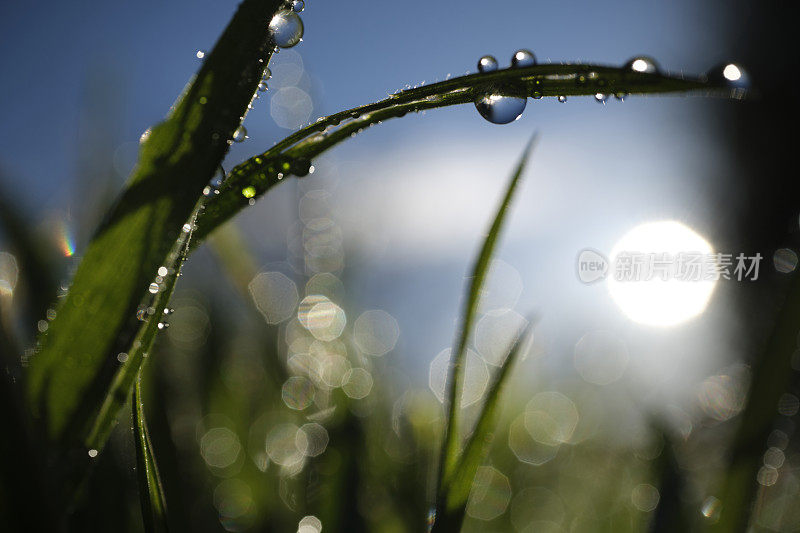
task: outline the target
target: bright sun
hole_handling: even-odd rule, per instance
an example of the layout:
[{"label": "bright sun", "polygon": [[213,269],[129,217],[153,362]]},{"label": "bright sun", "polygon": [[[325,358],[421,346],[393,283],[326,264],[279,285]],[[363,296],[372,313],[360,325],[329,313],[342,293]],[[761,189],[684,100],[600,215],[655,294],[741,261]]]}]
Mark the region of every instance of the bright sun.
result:
[{"label": "bright sun", "polygon": [[[636,281],[616,280],[613,272],[608,277],[608,288],[613,299],[625,315],[637,323],[655,326],[672,326],[686,321],[700,314],[705,310],[715,285],[714,280],[679,280],[672,277],[664,279],[654,275],[652,279]],[[673,257],[680,253],[699,253],[704,255],[712,253],[712,247],[705,239],[688,227],[676,221],[659,221],[639,225],[628,232],[615,245],[610,255],[611,264],[614,265],[619,254],[625,252],[632,254],[669,254]]]}]

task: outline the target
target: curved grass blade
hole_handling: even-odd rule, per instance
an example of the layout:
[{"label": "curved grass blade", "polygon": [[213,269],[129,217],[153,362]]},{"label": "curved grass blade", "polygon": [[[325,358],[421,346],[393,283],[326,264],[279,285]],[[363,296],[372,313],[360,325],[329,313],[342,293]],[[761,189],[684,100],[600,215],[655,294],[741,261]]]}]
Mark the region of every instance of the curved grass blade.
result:
[{"label": "curved grass blade", "polygon": [[429,85],[402,91],[378,102],[339,112],[323,118],[287,137],[265,152],[246,161],[231,170],[218,195],[212,198],[205,213],[199,219],[196,237],[198,244],[213,230],[289,174],[304,176],[308,171],[311,159],[362,130],[388,119],[402,117],[408,113],[455,105],[470,104],[488,92],[499,91],[506,95],[540,97],[605,94],[634,95],[673,93],[697,93],[716,94],[741,99],[746,93],[742,90],[702,78],[690,78],[668,74],[635,72],[625,68],[586,64],[544,64],[521,68],[511,68],[485,73],[472,74]]},{"label": "curved grass blade", "polygon": [[438,496],[436,516],[432,531],[439,532],[460,531],[469,496],[477,470],[488,453],[492,439],[501,395],[512,369],[519,358],[534,326],[534,321],[532,318],[514,340],[501,367],[496,374],[488,390],[485,402],[457,465],[451,482],[442,487]]},{"label": "curved grass blade", "polygon": [[455,471],[459,452],[460,400],[464,377],[466,348],[477,312],[482,289],[489,270],[490,262],[509,207],[538,136],[534,135],[527,144],[512,176],[507,189],[474,265],[455,343],[451,357],[447,383],[447,413],[445,433],[440,460],[437,494],[448,485]]},{"label": "curved grass blade", "polygon": [[142,512],[144,528],[147,533],[163,533],[168,531],[166,501],[151,443],[145,419],[144,408],[141,391],[141,370],[136,379],[132,404],[132,415],[136,454],[137,468],[137,475],[139,486],[139,496]]},{"label": "curved grass blade", "polygon": [[151,319],[143,326],[136,318],[136,310],[161,266],[170,270],[169,257],[202,192],[227,152],[232,135],[241,122],[275,45],[266,27],[283,3],[279,0],[244,0],[201,68],[165,121],[154,127],[141,148],[139,162],[127,186],[92,241],[76,273],[69,293],[60,304],[56,318],[40,341],[39,353],[32,358],[28,376],[28,404],[40,422],[57,456],[79,448],[101,446],[118,408],[127,396],[139,362],[132,356],[120,367],[116,353],[140,349],[146,352],[154,334]]}]

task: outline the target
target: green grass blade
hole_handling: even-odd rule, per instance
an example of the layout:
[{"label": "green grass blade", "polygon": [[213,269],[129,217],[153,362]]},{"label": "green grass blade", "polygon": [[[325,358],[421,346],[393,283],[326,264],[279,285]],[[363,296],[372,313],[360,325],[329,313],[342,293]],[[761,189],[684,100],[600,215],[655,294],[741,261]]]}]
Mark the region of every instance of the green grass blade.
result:
[{"label": "green grass blade", "polygon": [[465,355],[469,337],[477,312],[481,292],[488,273],[491,259],[493,254],[512,199],[523,174],[537,137],[535,134],[529,141],[511,178],[505,194],[486,237],[473,268],[466,298],[462,312],[459,329],[451,356],[447,382],[447,413],[445,434],[442,449],[438,487],[441,488],[448,484],[457,464],[459,449],[460,400],[465,370]]},{"label": "green grass blade", "polygon": [[594,95],[598,93],[634,95],[674,93],[701,93],[740,98],[747,94],[741,89],[728,87],[718,82],[667,74],[634,72],[626,68],[587,64],[543,64],[522,68],[504,69],[493,72],[472,74],[400,92],[378,102],[339,112],[321,119],[289,136],[265,152],[252,158],[232,169],[218,195],[210,201],[207,211],[199,218],[196,237],[198,244],[210,232],[250,203],[251,199],[260,196],[287,174],[304,175],[311,159],[372,125],[413,112],[455,105],[472,104],[476,99],[499,86],[503,87],[503,93],[508,95],[544,97]]},{"label": "green grass blade", "polygon": [[228,150],[230,139],[245,113],[275,46],[266,28],[274,13],[283,5],[279,0],[245,0],[166,120],[154,128],[140,149],[140,158],[127,187],[90,244],[74,278],[71,289],[59,307],[57,316],[40,342],[39,352],[32,358],[28,376],[28,402],[34,415],[41,421],[48,440],[59,454],[84,447],[100,447],[117,411],[127,396],[140,361],[133,357],[120,366],[117,353],[138,350],[145,353],[154,335],[152,319],[142,325],[136,318],[137,309],[161,266],[174,270],[168,262],[174,254],[175,245],[198,200]]},{"label": "green grass blade", "polygon": [[119,367],[112,381],[107,386],[107,392],[104,396],[85,440],[85,446],[89,449],[101,449],[111,431],[118,412],[126,402],[137,375],[159,331],[163,328],[167,307],[187,254],[192,237],[193,222],[205,202],[201,201],[194,211],[189,223],[182,228],[180,235],[164,262],[166,272],[164,276],[160,276],[160,290],[154,295],[149,294],[141,302],[136,312],[139,327],[127,351],[122,353],[125,357],[115,356]]},{"label": "green grass blade", "polygon": [[451,482],[442,487],[438,498],[436,519],[432,531],[437,532],[460,531],[468,499],[477,470],[488,453],[492,438],[503,388],[507,382],[512,369],[519,358],[534,326],[534,321],[530,320],[514,340],[501,367],[497,372],[487,392],[487,396],[472,433],[467,442],[456,467]]},{"label": "green grass blade", "polygon": [[142,512],[144,528],[147,533],[162,533],[168,531],[166,502],[145,419],[144,406],[141,391],[141,371],[136,380],[132,405],[132,415],[136,454],[137,470],[137,475],[139,486],[139,496]]}]

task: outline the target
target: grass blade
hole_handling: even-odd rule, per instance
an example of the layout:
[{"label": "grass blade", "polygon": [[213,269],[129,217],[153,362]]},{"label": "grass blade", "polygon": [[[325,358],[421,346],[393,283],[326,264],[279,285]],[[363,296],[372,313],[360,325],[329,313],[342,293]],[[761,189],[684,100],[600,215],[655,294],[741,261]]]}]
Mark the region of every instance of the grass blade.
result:
[{"label": "grass blade", "polygon": [[232,169],[218,195],[209,202],[208,208],[198,220],[197,243],[201,242],[206,235],[246,206],[288,174],[303,176],[308,170],[309,160],[367,128],[388,119],[402,117],[408,113],[455,105],[470,104],[499,85],[503,87],[503,94],[521,96],[551,97],[572,95],[619,94],[631,95],[698,92],[741,98],[746,94],[743,89],[730,87],[720,82],[659,73],[638,73],[625,68],[588,64],[544,64],[523,68],[504,69],[492,72],[466,75],[441,82],[399,92],[381,101],[339,112],[321,119],[289,136],[265,152],[250,159]]},{"label": "grass blade", "polygon": [[168,531],[166,502],[145,419],[144,408],[141,391],[141,370],[135,384],[132,405],[132,415],[136,454],[137,468],[137,476],[139,484],[139,496],[144,526],[146,533],[162,533]]},{"label": "grass blade", "polygon": [[471,488],[478,468],[488,453],[492,438],[492,432],[496,422],[501,395],[512,369],[519,358],[534,326],[534,320],[530,320],[514,340],[501,367],[496,374],[488,390],[487,397],[457,465],[451,482],[442,487],[438,496],[436,519],[432,532],[460,531]]},{"label": "grass blade", "polygon": [[164,262],[165,274],[161,278],[158,292],[154,295],[148,294],[139,305],[136,313],[140,324],[127,352],[123,352],[115,358],[121,364],[112,381],[107,387],[107,394],[103,397],[95,418],[85,439],[85,446],[90,449],[99,450],[111,432],[117,414],[127,400],[135,379],[158,333],[163,327],[166,308],[187,255],[188,248],[192,238],[193,222],[196,218],[198,211],[202,209],[202,201],[195,210],[189,223],[184,226],[178,239]]},{"label": "grass blade", "polygon": [[517,166],[510,180],[508,187],[483,244],[473,268],[466,300],[463,309],[459,328],[451,357],[447,383],[447,413],[445,433],[440,461],[438,484],[440,489],[448,484],[455,470],[459,451],[460,396],[463,386],[465,367],[465,355],[469,337],[477,312],[481,292],[488,273],[490,262],[509,207],[537,138],[535,134],[529,141]]},{"label": "grass blade", "polygon": [[151,319],[143,325],[136,319],[136,310],[161,267],[172,268],[167,263],[203,189],[210,180],[229,148],[228,141],[241,121],[275,45],[266,28],[274,13],[282,6],[281,0],[245,0],[191,83],[166,120],[154,128],[140,149],[140,158],[127,187],[90,244],[74,278],[71,289],[59,307],[57,316],[40,342],[40,351],[32,358],[28,376],[28,403],[34,415],[40,420],[48,440],[59,455],[83,448],[101,446],[117,411],[127,396],[141,360],[131,357],[121,366],[116,353],[132,350],[146,351],[154,335]]}]

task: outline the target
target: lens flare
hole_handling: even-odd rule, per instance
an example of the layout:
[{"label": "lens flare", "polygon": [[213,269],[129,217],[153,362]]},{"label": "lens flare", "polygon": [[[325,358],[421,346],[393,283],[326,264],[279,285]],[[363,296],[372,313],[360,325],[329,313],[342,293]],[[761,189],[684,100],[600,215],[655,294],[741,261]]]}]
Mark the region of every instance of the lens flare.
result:
[{"label": "lens flare", "polygon": [[62,254],[66,257],[72,257],[75,252],[75,241],[73,233],[65,220],[58,223],[57,234],[58,243]]}]

